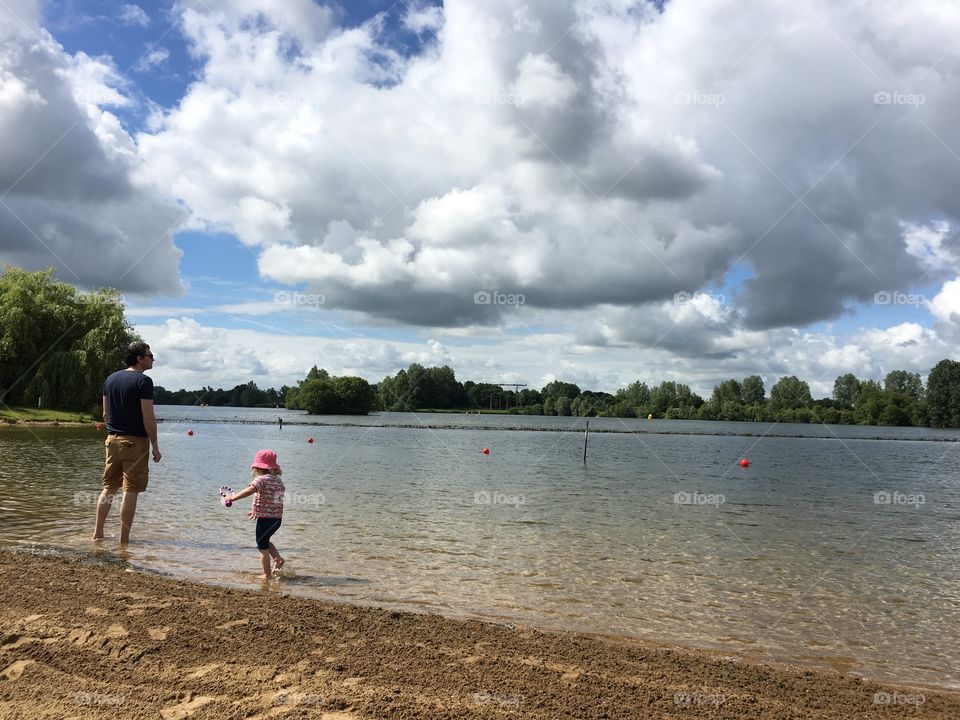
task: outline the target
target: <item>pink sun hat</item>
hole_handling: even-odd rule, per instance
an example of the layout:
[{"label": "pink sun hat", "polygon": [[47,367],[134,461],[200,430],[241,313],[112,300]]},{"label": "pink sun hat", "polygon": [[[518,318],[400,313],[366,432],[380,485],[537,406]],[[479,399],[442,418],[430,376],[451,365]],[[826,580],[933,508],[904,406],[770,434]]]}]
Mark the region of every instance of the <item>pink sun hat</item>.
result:
[{"label": "pink sun hat", "polygon": [[277,458],[276,454],[273,450],[265,449],[257,452],[254,460],[251,466],[252,468],[269,469],[281,469],[277,462]]}]

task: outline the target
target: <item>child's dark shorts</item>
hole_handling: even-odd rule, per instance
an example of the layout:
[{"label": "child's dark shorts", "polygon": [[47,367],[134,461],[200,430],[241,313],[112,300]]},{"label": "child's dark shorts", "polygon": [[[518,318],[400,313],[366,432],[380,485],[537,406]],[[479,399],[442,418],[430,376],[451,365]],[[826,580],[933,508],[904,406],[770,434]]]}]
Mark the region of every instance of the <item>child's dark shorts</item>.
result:
[{"label": "child's dark shorts", "polygon": [[269,550],[270,540],[273,535],[280,527],[282,522],[282,518],[257,518],[256,523],[256,536],[257,548],[260,550]]}]

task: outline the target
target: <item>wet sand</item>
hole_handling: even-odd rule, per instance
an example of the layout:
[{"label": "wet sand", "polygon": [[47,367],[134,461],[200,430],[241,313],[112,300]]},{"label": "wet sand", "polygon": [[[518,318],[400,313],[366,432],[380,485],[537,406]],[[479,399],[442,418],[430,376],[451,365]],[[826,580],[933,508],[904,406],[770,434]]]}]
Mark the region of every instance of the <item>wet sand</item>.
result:
[{"label": "wet sand", "polygon": [[275,590],[245,591],[189,583],[84,559],[0,551],[0,718],[215,718],[319,718],[327,720],[390,718],[880,718],[960,718],[960,695],[867,682],[837,674],[782,665],[750,663],[709,653],[537,630],[324,602],[291,596]]}]

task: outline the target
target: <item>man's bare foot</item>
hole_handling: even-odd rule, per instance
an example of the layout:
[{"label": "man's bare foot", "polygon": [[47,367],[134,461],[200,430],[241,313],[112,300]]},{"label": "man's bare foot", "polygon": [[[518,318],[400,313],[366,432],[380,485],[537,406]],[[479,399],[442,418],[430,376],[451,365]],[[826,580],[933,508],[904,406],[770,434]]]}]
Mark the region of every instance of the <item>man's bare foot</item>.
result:
[{"label": "man's bare foot", "polygon": [[281,557],[276,557],[275,560],[276,569],[278,570],[283,567],[285,563],[285,559]]},{"label": "man's bare foot", "polygon": [[102,535],[94,535],[92,538],[93,541],[97,541],[105,539],[103,538],[105,537],[101,534]]}]

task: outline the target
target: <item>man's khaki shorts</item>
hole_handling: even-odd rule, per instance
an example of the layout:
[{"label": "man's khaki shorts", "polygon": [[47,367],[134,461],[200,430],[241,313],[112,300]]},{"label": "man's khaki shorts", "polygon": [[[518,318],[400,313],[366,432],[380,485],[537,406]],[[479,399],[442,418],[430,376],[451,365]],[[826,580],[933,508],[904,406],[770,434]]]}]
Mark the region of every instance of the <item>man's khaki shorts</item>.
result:
[{"label": "man's khaki shorts", "polygon": [[144,437],[117,435],[108,435],[105,442],[105,465],[103,475],[103,486],[115,492],[122,487],[124,491],[141,492],[146,490],[148,482],[148,463],[150,455],[150,445],[149,438]]}]

